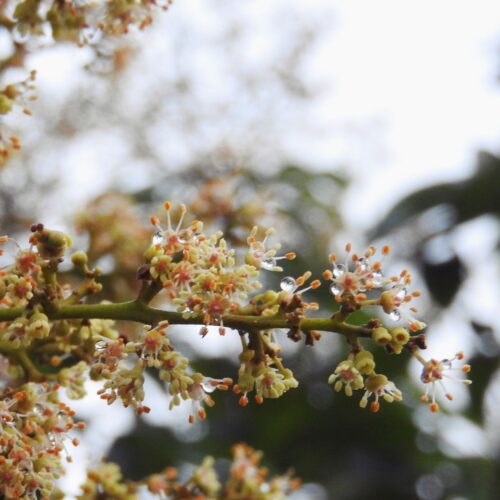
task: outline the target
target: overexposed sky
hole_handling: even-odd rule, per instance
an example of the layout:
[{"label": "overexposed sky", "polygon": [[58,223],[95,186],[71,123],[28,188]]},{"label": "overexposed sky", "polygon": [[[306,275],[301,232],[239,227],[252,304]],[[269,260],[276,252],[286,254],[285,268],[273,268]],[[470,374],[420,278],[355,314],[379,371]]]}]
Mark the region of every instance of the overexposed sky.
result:
[{"label": "overexposed sky", "polygon": [[[215,145],[249,133],[266,136],[266,129],[258,130],[276,110],[255,108],[249,96],[236,93],[234,82],[234,51],[242,69],[259,76],[259,69],[276,59],[298,20],[318,29],[318,38],[299,70],[311,84],[315,98],[293,112],[282,108],[283,122],[275,125],[268,143],[254,141],[257,158],[261,147],[277,161],[292,160],[318,169],[341,168],[355,180],[342,204],[349,223],[358,228],[367,228],[387,210],[398,197],[435,181],[464,177],[472,171],[476,153],[481,147],[497,152],[500,135],[500,90],[496,80],[500,67],[500,4],[492,0],[478,0],[474,2],[439,1],[363,0],[338,1],[256,0],[251,2],[186,0],[176,2],[168,13],[160,14],[156,24],[135,38],[136,52],[125,86],[116,88],[132,121],[146,94],[157,91],[180,64],[175,58],[177,43],[191,48],[182,64],[194,67],[195,89],[201,100],[199,136],[178,138],[174,129],[165,134],[161,122],[152,126],[153,141],[168,168],[186,162],[200,143]],[[127,179],[141,180],[141,165],[127,162],[127,138],[112,130],[92,132],[101,136],[97,142],[90,132],[66,148],[55,146],[69,168],[61,167],[61,177],[73,181],[77,175],[78,188],[68,194],[75,203],[116,177],[117,169],[125,169]],[[65,47],[47,51],[31,60],[39,70],[40,96],[52,100],[55,109],[84,74],[83,66],[90,58],[84,50],[77,54]],[[213,47],[232,22],[241,30],[237,46]],[[208,112],[218,107],[224,110],[215,124]]]}]

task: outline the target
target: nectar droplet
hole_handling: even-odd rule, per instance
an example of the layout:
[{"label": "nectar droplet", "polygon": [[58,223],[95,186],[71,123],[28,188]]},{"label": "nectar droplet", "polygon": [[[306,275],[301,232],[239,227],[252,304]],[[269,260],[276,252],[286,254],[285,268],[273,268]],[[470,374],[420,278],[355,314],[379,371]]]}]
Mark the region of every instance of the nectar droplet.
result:
[{"label": "nectar droplet", "polygon": [[332,295],[337,296],[341,295],[342,291],[342,287],[338,284],[334,282],[334,283],[331,284],[329,288]]}]

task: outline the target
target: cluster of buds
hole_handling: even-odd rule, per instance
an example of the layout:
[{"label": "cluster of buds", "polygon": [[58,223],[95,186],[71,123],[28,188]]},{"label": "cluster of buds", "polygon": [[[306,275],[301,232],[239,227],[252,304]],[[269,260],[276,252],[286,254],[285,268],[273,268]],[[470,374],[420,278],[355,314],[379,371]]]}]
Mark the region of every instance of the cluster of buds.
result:
[{"label": "cluster of buds", "polygon": [[303,297],[302,294],[312,289],[318,289],[321,285],[320,280],[313,280],[308,286],[301,288],[312,276],[311,272],[307,271],[302,276],[295,278],[288,276],[283,278],[280,282],[280,292],[269,290],[252,298],[248,312],[266,317],[281,317],[287,320],[291,324],[298,324],[300,319],[304,317],[307,310],[317,310],[320,306],[315,302],[306,302]]},{"label": "cluster of buds", "polygon": [[63,443],[69,438],[75,447],[79,441],[75,438],[71,439],[68,435],[74,430],[85,428],[83,422],[75,423],[73,410],[58,401],[56,386],[28,383],[15,390],[4,390],[0,397],[0,478],[0,495],[5,498],[49,498],[54,489],[55,481],[63,471],[61,456],[66,455],[67,460],[70,460]]},{"label": "cluster of buds", "polygon": [[[360,406],[364,409],[373,395],[374,399],[369,406],[373,412],[379,411],[381,399],[389,403],[402,400],[402,393],[386,376],[375,372],[375,363],[372,352],[361,350],[355,354],[351,353],[346,360],[341,361],[327,380],[338,393],[343,387],[346,396],[352,396],[354,391],[364,389],[365,391],[360,401]],[[453,358],[440,360],[432,359],[427,361],[416,350],[412,348],[411,353],[423,366],[420,380],[427,386],[424,394],[421,398],[422,402],[429,403],[429,409],[433,412],[439,411],[439,405],[436,401],[438,386],[446,398],[451,401],[453,397],[444,384],[444,379],[460,382],[467,385],[472,384],[470,380],[458,377],[452,373],[465,374],[469,373],[471,369],[470,365],[464,364],[459,368],[454,368],[453,363],[458,360],[462,360],[464,356],[462,352],[457,353]],[[409,339],[408,332],[401,329],[393,329],[392,338],[400,336]],[[387,330],[383,333],[381,328],[376,328],[373,336],[380,340]]]},{"label": "cluster of buds", "polygon": [[279,356],[280,349],[271,332],[249,334],[248,342],[245,336],[241,336],[243,350],[240,356],[240,365],[237,384],[233,388],[234,392],[241,395],[239,402],[240,406],[246,406],[248,402],[248,393],[255,390],[255,401],[261,405],[265,399],[277,399],[290,389],[298,387],[298,382],[294,377],[292,371],[284,367]]},{"label": "cluster of buds", "polygon": [[380,400],[382,399],[387,402],[402,401],[402,393],[386,376],[375,372],[375,363],[372,353],[365,350],[361,350],[355,354],[351,353],[347,359],[340,362],[333,373],[329,377],[328,381],[338,393],[344,387],[344,391],[347,396],[352,396],[354,391],[364,389],[365,391],[360,401],[360,406],[364,409],[367,405],[369,400],[373,395],[374,399],[370,404],[370,408],[372,412],[378,412],[380,408]]},{"label": "cluster of buds", "polygon": [[148,492],[160,498],[169,498],[176,500],[191,498],[196,499],[230,500],[240,498],[249,498],[263,500],[284,500],[291,493],[300,487],[300,480],[289,473],[279,476],[269,477],[268,469],[260,465],[263,454],[244,444],[233,445],[232,453],[233,457],[225,484],[221,483],[214,467],[215,461],[213,457],[205,457],[200,465],[194,469],[190,476],[181,480],[177,470],[173,467],[167,467],[164,471],[151,475],[140,481],[125,481],[118,466],[112,463],[102,463],[99,467],[88,472],[87,479],[81,487],[82,492],[77,498],[81,500],[92,500],[99,496],[121,500],[137,500],[140,488],[146,487]]},{"label": "cluster of buds", "polygon": [[[121,400],[125,407],[131,406],[140,414],[149,412],[150,408],[144,405],[144,370],[149,367],[159,370],[159,378],[167,383],[167,389],[171,397],[170,410],[181,403],[181,401],[190,400],[192,404],[192,410],[189,416],[190,424],[197,418],[201,420],[206,418],[205,405],[211,406],[215,404],[210,394],[216,389],[227,390],[232,383],[231,378],[215,379],[193,372],[190,368],[188,359],[175,350],[166,334],[168,322],[163,320],[154,329],[146,326],[136,340],[125,344],[123,339],[110,339],[103,337],[99,341],[91,371],[92,378],[105,381],[103,388],[97,392],[109,405],[117,399]],[[132,368],[126,364],[133,353],[137,358]]]}]

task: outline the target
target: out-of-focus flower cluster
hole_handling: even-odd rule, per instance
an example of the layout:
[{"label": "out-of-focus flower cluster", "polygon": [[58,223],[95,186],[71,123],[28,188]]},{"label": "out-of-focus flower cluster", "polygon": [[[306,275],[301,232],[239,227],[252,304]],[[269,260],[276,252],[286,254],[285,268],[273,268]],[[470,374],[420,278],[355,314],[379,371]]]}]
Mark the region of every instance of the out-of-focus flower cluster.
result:
[{"label": "out-of-focus flower cluster", "polygon": [[[269,215],[268,203],[263,193],[252,192],[250,197],[247,192],[248,186],[247,177],[240,175],[239,170],[231,170],[225,175],[206,179],[197,191],[196,197],[189,205],[189,211],[207,224],[215,224],[222,230],[227,241],[236,246],[244,245],[249,231],[263,220],[264,216]],[[231,156],[231,152],[227,151],[229,161],[234,160]],[[218,154],[224,156],[223,150]],[[223,156],[220,160],[224,161]]]},{"label": "out-of-focus flower cluster", "polygon": [[174,500],[186,499],[211,500],[221,499],[240,500],[250,499],[255,500],[284,500],[291,493],[300,487],[300,480],[294,477],[290,473],[278,476],[269,477],[268,469],[260,465],[263,454],[244,444],[239,444],[234,446],[232,450],[233,458],[226,483],[222,485],[214,468],[215,460],[211,457],[206,457],[200,466],[196,467],[191,475],[185,480],[181,482],[176,468],[168,467],[162,472],[150,476],[141,481],[133,482],[123,480],[120,469],[116,464],[108,463],[103,463],[96,469],[89,471],[87,479],[81,488],[82,494],[77,497],[81,500],[92,500],[99,497],[113,498],[119,500],[136,500],[141,490],[146,489],[149,493]]},{"label": "out-of-focus flower cluster", "polygon": [[[1,0],[0,5],[0,28],[11,35],[15,50],[10,60],[2,61],[2,69],[11,66],[20,66],[26,52],[25,47],[37,47],[53,42],[73,42],[81,46],[86,45],[94,47],[96,55],[109,57],[111,52],[117,69],[122,64],[124,51],[116,47],[110,51],[110,47],[116,45],[115,37],[128,33],[131,28],[141,30],[152,23],[155,11],[168,10],[173,0]],[[35,71],[31,70],[25,80],[8,83],[0,92],[0,168],[4,165],[13,152],[21,148],[21,143],[17,135],[5,122],[4,117],[17,107],[21,108],[24,113],[30,115],[29,101],[36,99],[34,92]]]},{"label": "out-of-focus flower cluster", "polygon": [[0,92],[0,166],[3,166],[12,153],[20,149],[21,145],[18,137],[4,122],[4,116],[10,113],[16,108],[20,108],[24,114],[31,115],[29,107],[29,103],[37,98],[34,93],[35,86],[34,82],[36,75],[36,71],[31,71],[29,75],[23,80],[6,85]]},{"label": "out-of-focus flower cluster", "polygon": [[29,383],[14,389],[4,389],[0,395],[0,495],[4,498],[48,499],[54,488],[55,481],[63,471],[61,459],[64,455],[69,460],[64,442],[69,439],[76,447],[78,440],[70,436],[74,431],[84,428],[84,424],[74,422],[74,411],[57,399],[57,386]]},{"label": "out-of-focus flower cluster", "polygon": [[106,287],[108,300],[124,300],[137,292],[138,284],[136,276],[137,270],[143,262],[143,256],[144,250],[151,240],[151,232],[134,211],[129,197],[116,193],[106,193],[92,200],[83,211],[78,214],[75,221],[76,230],[88,239],[87,252],[88,261],[93,265],[103,266],[100,282],[105,283]]},{"label": "out-of-focus flower cluster", "polygon": [[9,0],[3,2],[0,11],[2,24],[11,30],[15,43],[26,43],[31,37],[44,36],[49,36],[56,40],[72,41],[83,44],[88,43],[97,43],[103,35],[120,35],[128,32],[132,26],[142,29],[151,24],[155,9],[168,9],[173,0],[61,0]]}]

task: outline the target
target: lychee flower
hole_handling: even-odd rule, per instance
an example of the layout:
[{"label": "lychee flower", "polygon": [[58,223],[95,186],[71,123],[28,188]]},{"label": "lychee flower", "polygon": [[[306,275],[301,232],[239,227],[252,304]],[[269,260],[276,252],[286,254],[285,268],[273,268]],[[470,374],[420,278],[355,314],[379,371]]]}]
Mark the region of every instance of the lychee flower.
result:
[{"label": "lychee flower", "polygon": [[256,225],[251,231],[247,241],[249,246],[249,250],[245,258],[246,264],[253,266],[258,269],[262,269],[270,271],[282,272],[284,269],[277,265],[278,260],[293,260],[296,256],[294,252],[289,252],[281,256],[277,256],[277,253],[281,246],[278,242],[271,246],[267,246],[268,237],[274,233],[274,229],[270,228],[266,231],[264,239],[261,241],[257,241],[256,236],[259,228]]},{"label": "lychee flower", "polygon": [[188,228],[182,228],[185,215],[187,211],[185,205],[181,204],[179,208],[180,212],[180,216],[176,226],[172,224],[171,216],[172,204],[166,200],[163,205],[167,215],[167,227],[163,228],[160,224],[159,220],[156,216],[151,217],[151,222],[156,229],[153,239],[153,246],[158,246],[164,248],[166,252],[170,255],[183,250],[187,244],[191,243],[196,235],[202,230],[202,223],[198,221],[193,221]]},{"label": "lychee flower", "polygon": [[[152,329],[148,326],[145,326],[138,342],[130,343],[130,347],[134,347],[136,352],[140,353],[140,357],[145,360],[147,366],[150,367],[161,368],[164,353],[172,350],[170,343],[166,336],[165,329],[168,328],[168,321],[162,321],[156,328]],[[127,344],[127,349],[129,348],[129,344]]]},{"label": "lychee flower", "polygon": [[339,392],[344,386],[344,391],[347,396],[352,396],[353,390],[357,390],[362,388],[364,384],[363,382],[363,378],[360,372],[356,369],[352,360],[343,360],[338,365],[335,370],[328,379],[328,384],[333,385],[334,391]]},{"label": "lychee flower", "polygon": [[427,385],[425,393],[421,398],[422,401],[428,403],[430,400],[429,407],[432,412],[439,412],[439,406],[435,399],[438,385],[448,400],[453,400],[453,394],[448,391],[443,381],[444,378],[469,385],[473,382],[468,379],[463,379],[456,376],[452,373],[469,373],[471,369],[470,365],[465,364],[460,367],[453,367],[453,361],[462,360],[464,356],[463,352],[458,352],[453,358],[440,360],[432,359],[427,361],[417,353],[412,353],[423,365],[421,376],[421,381]]},{"label": "lychee flower", "polygon": [[402,400],[402,392],[397,388],[393,382],[388,379],[385,375],[375,373],[365,378],[365,388],[366,390],[360,402],[360,407],[364,408],[366,407],[371,396],[374,395],[375,399],[370,405],[370,410],[373,412],[378,412],[380,408],[379,400],[382,398],[385,401],[389,403]]},{"label": "lychee flower", "polygon": [[260,375],[255,379],[256,401],[261,404],[265,398],[275,399],[278,398],[291,388],[296,388],[298,383],[290,370],[279,370],[273,367],[266,367]]},{"label": "lychee flower", "polygon": [[401,272],[399,277],[391,277],[393,285],[389,290],[382,292],[379,302],[383,309],[389,316],[391,320],[398,321],[402,319],[408,323],[409,329],[413,332],[421,330],[428,325],[418,320],[414,317],[419,311],[411,304],[413,300],[421,295],[420,291],[416,290],[411,293],[408,292],[407,288],[411,283],[411,275],[406,269]]},{"label": "lychee flower", "polygon": [[389,280],[383,277],[382,268],[382,261],[385,256],[389,254],[390,250],[389,246],[384,246],[382,250],[382,260],[375,262],[370,261],[376,252],[376,248],[372,245],[365,251],[363,256],[359,257],[356,253],[351,255],[352,246],[349,242],[345,247],[346,255],[343,263],[338,262],[336,254],[330,254],[330,260],[333,266],[332,271],[328,270],[323,274],[324,278],[332,281],[330,288],[331,293],[339,300],[345,295],[354,296],[372,289],[379,288],[385,285]]}]

